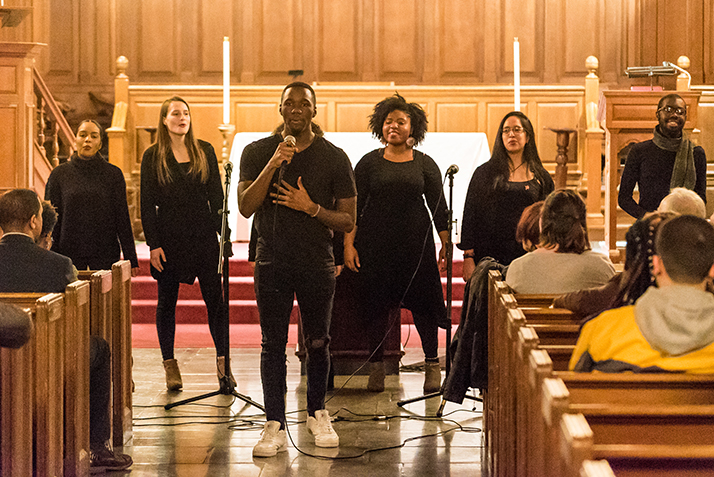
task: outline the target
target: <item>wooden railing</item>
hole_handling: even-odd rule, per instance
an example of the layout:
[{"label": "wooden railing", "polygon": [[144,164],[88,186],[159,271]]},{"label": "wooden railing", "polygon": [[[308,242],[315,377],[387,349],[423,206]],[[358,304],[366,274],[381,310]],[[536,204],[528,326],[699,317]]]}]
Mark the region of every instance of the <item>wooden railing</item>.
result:
[{"label": "wooden railing", "polygon": [[[74,134],[65,118],[59,105],[53,97],[38,71],[33,68],[33,80],[37,109],[37,134],[35,140],[37,148],[53,167],[59,165],[61,158],[68,158],[76,150]],[[47,145],[51,147],[48,155]]]}]

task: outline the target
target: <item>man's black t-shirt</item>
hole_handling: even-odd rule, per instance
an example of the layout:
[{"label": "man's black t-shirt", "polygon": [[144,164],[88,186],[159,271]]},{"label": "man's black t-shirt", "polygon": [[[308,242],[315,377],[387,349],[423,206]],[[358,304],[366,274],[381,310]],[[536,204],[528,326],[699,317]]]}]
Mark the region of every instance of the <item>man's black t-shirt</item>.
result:
[{"label": "man's black t-shirt", "polygon": [[[318,220],[301,211],[273,204],[270,194],[276,190],[272,185],[261,206],[257,211],[254,219],[258,234],[256,262],[279,261],[290,265],[322,268],[333,264],[332,231]],[[306,149],[294,155],[291,163],[284,167],[283,180],[296,188],[298,177],[302,177],[302,182],[312,201],[324,208],[334,210],[336,200],[354,197],[356,193],[353,171],[348,157],[342,150],[321,137],[315,137],[313,143]],[[240,166],[240,181],[254,181],[273,155],[279,143],[284,139],[279,135],[274,135],[249,144],[243,151]],[[277,183],[281,170],[277,170],[273,178],[273,184]]]}]

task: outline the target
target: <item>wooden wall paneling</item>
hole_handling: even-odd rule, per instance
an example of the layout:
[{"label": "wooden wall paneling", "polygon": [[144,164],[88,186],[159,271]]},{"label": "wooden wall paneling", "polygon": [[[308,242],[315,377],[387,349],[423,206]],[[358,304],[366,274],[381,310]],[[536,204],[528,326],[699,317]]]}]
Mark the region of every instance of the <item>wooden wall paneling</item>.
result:
[{"label": "wooden wall paneling", "polygon": [[78,81],[78,51],[79,35],[78,6],[77,2],[59,1],[49,1],[49,13],[52,24],[48,34],[48,56],[49,62],[47,74],[49,79],[67,81]]},{"label": "wooden wall paneling", "polygon": [[313,44],[315,48],[318,67],[317,71],[320,81],[359,81],[361,66],[363,59],[360,40],[362,36],[361,27],[361,2],[357,0],[345,0],[338,2],[331,0],[316,0],[317,6],[317,36]]},{"label": "wooden wall paneling", "polygon": [[420,83],[424,52],[425,46],[423,40],[423,17],[422,2],[415,0],[407,0],[397,3],[387,0],[374,0],[378,3],[375,12],[376,53],[379,57],[378,70],[378,78],[383,81],[407,82]]},{"label": "wooden wall paneling", "polygon": [[[282,120],[278,112],[278,106],[279,98],[273,103],[240,103],[235,105],[235,117],[236,132],[261,132],[272,131]],[[319,121],[321,112],[318,112],[318,118],[315,118]]]},{"label": "wooden wall paneling", "polygon": [[600,67],[598,74],[601,84],[610,84],[614,85],[623,80],[622,76],[626,66],[627,48],[628,42],[627,9],[622,2],[633,3],[628,0],[600,0],[599,17],[599,26],[600,36],[598,40],[597,49],[590,53],[598,58]]},{"label": "wooden wall paneling", "polygon": [[438,73],[437,82],[442,83],[481,82],[483,78],[483,60],[484,46],[483,29],[479,27],[479,23],[483,22],[484,14],[483,1],[465,0],[437,0],[436,49],[438,60]]},{"label": "wooden wall paneling", "polygon": [[177,21],[177,9],[176,0],[142,0],[139,4],[138,23],[135,28],[135,33],[138,38],[137,62],[138,66],[138,77],[131,80],[139,82],[170,82],[177,79],[178,58],[182,42],[178,30],[181,22]]},{"label": "wooden wall paneling", "polygon": [[255,53],[257,46],[254,41],[256,34],[257,26],[254,21],[256,17],[254,13],[256,0],[246,0],[241,2],[237,9],[236,22],[237,27],[235,36],[237,40],[235,47],[231,47],[235,53],[235,57],[234,64],[236,68],[236,72],[239,76],[240,83],[247,84],[252,84],[256,82],[255,74],[257,63],[257,59]]},{"label": "wooden wall paneling", "polygon": [[702,82],[706,84],[710,84],[714,83],[714,2],[709,1],[705,3],[703,15],[704,22],[703,27],[704,36],[703,34],[703,75]]},{"label": "wooden wall paneling", "polygon": [[[18,134],[17,126],[18,120],[18,104],[5,104],[0,104],[0,128],[3,132],[3,139],[0,143],[0,168],[3,172],[0,176],[0,189],[8,189],[20,187],[26,174],[22,169],[23,161],[18,159],[19,145],[23,135]],[[8,67],[0,66],[0,77],[5,77],[1,72]]]},{"label": "wooden wall paneling", "polygon": [[[91,83],[98,83],[113,84],[116,68],[116,57],[115,53],[116,35],[116,0],[92,0],[91,6],[93,10],[95,51],[92,57],[92,64],[80,69],[80,76],[85,68],[91,73]],[[80,56],[80,63],[85,59]],[[80,51],[84,46],[80,45]]]},{"label": "wooden wall paneling", "polygon": [[[658,65],[663,61],[669,61],[676,64],[677,58],[682,55],[688,56],[691,61],[690,73],[692,77],[693,84],[702,83],[702,44],[704,35],[703,28],[703,0],[660,0],[660,5],[657,11],[657,26],[658,32],[657,57]],[[674,25],[682,25],[680,29]]]},{"label": "wooden wall paneling", "polygon": [[375,103],[351,102],[335,102],[335,130],[339,132],[365,132],[369,131],[369,116],[372,114]]},{"label": "wooden wall paneling", "polygon": [[239,50],[236,47],[236,40],[233,27],[233,8],[234,2],[230,0],[203,0],[198,3],[199,25],[197,44],[198,61],[195,63],[199,66],[198,76],[208,83],[222,84],[223,61],[222,57],[223,37],[229,36],[231,51],[231,70],[233,79],[236,71],[234,67],[236,55]]},{"label": "wooden wall paneling", "polygon": [[545,41],[543,16],[545,6],[544,2],[533,0],[501,0],[501,14],[500,21],[502,25],[499,49],[501,60],[499,67],[500,75],[499,82],[513,84],[513,45],[514,37],[518,37],[520,46],[520,75],[521,83],[528,82],[541,82],[544,72]]},{"label": "wooden wall paneling", "polygon": [[702,131],[699,135],[699,145],[702,146],[707,154],[707,163],[714,163],[714,131],[711,129],[714,124],[714,88],[702,92],[698,107],[698,122],[699,127]]},{"label": "wooden wall paneling", "polygon": [[260,0],[253,11],[256,28],[254,55],[257,55],[255,77],[257,82],[287,83],[290,78],[287,74],[289,70],[298,69],[304,69],[302,60],[301,49],[297,41],[297,31],[301,26],[301,10],[299,0]]},{"label": "wooden wall paneling", "polygon": [[435,105],[436,119],[430,118],[430,126],[437,132],[478,132],[478,116],[479,104],[460,104],[448,102],[450,103],[438,103]]},{"label": "wooden wall paneling", "polygon": [[585,65],[585,59],[591,55],[599,56],[599,39],[601,35],[600,8],[601,4],[599,0],[563,0],[561,5],[563,22],[558,37],[558,45],[561,49],[562,69],[559,73],[562,79],[570,80],[578,84],[583,84],[583,78],[588,74]]}]

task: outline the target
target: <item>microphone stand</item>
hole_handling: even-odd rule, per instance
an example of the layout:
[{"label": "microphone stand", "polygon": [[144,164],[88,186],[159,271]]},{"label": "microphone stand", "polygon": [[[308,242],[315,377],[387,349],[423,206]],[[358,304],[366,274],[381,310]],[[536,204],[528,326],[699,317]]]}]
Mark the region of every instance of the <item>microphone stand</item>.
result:
[{"label": "microphone stand", "polygon": [[[220,237],[219,263],[217,273],[222,275],[223,295],[222,302],[226,323],[230,324],[229,289],[229,259],[232,254],[228,225],[228,201],[233,164],[229,161],[224,164],[225,178],[224,195],[222,209],[219,213],[222,217],[222,223]],[[224,375],[219,381],[219,390],[165,405],[164,409],[168,410],[174,407],[219,395],[231,395],[265,412],[264,407],[246,396],[237,392],[229,377],[231,373],[230,366],[230,325],[227,326],[229,330],[226,336],[226,345],[227,352]]]},{"label": "microphone stand", "polygon": [[[453,222],[453,184],[454,174],[459,170],[453,166],[447,170],[447,175],[449,179],[448,227],[448,235],[445,254],[447,279],[446,286],[446,299],[447,317],[446,338],[445,343],[446,347],[445,354],[445,375],[444,384],[449,375],[451,364],[451,332],[453,265],[453,244],[452,240]],[[411,403],[437,397],[442,396],[444,391],[443,383],[442,388],[437,392],[427,394],[414,398],[398,401],[397,404],[400,408]],[[442,399],[441,403],[435,417],[441,417],[446,401]],[[464,397],[479,401],[481,399],[468,395]]]}]

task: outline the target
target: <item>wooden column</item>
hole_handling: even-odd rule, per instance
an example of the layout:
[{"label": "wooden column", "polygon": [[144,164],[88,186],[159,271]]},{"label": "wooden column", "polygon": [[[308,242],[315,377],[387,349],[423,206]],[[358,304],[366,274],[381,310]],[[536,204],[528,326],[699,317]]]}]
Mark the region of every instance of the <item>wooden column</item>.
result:
[{"label": "wooden column", "polygon": [[565,188],[567,183],[568,157],[567,152],[571,133],[578,132],[574,129],[570,129],[546,128],[556,133],[558,150],[557,149],[555,176],[554,180],[556,189]]},{"label": "wooden column", "polygon": [[36,109],[33,82],[33,70],[36,57],[44,44],[15,42],[0,42],[0,129],[3,133],[2,145],[0,145],[0,189],[25,188],[35,188],[35,170],[33,161],[35,137],[35,113]]},{"label": "wooden column", "polygon": [[[600,95],[599,90],[599,80],[597,73],[599,63],[597,57],[591,56],[586,59],[586,67],[589,72],[585,80],[585,105],[586,123],[584,168],[587,180],[587,195],[586,199],[587,211],[587,228],[591,231],[590,238],[600,240],[604,222],[604,217],[602,211],[602,194],[601,189],[602,183],[601,179],[602,173],[602,147],[605,131],[601,128],[597,118]],[[599,232],[596,237],[592,232],[596,230]]]}]

